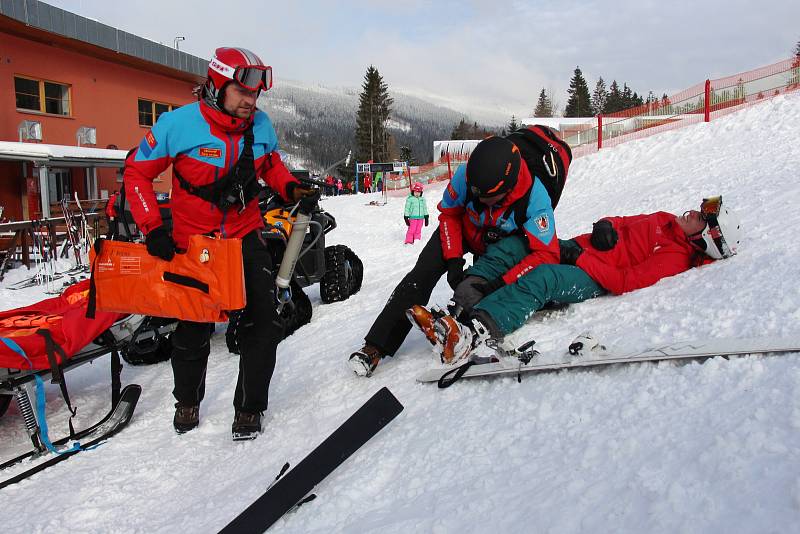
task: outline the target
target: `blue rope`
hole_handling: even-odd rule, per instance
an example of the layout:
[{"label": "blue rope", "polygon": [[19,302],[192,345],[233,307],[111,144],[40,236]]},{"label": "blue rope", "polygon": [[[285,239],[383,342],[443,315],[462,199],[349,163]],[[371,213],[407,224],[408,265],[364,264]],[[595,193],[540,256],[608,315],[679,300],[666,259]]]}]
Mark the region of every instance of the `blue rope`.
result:
[{"label": "blue rope", "polygon": [[[47,421],[46,423],[45,404],[46,404],[44,383],[42,379],[38,374],[34,374],[36,386],[36,408],[37,418],[40,429],[40,439],[47,449],[56,454],[64,454],[84,449],[77,440],[72,447],[68,449],[60,451],[56,449],[49,439]],[[17,353],[25,360],[33,372],[33,364],[24,351],[16,342],[9,338],[0,337],[0,340],[10,349]]]}]

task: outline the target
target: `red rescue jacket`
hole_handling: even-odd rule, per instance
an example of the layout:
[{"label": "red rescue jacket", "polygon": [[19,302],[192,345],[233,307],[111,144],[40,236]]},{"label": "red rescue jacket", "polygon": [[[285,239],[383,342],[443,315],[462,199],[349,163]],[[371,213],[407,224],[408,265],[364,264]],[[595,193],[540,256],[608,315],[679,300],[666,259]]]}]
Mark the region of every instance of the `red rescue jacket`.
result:
[{"label": "red rescue jacket", "polygon": [[684,232],[677,223],[675,215],[665,212],[623,217],[607,217],[620,237],[614,248],[608,251],[597,251],[590,243],[590,234],[584,234],[574,238],[585,251],[579,257],[576,264],[605,289],[615,294],[620,294],[653,285],[660,279],[678,274],[698,265],[714,261],[700,253],[691,245]]},{"label": "red rescue jacket", "polygon": [[[191,184],[199,186],[211,183],[225,177],[239,157],[244,146],[243,133],[253,121],[254,138],[253,151],[257,176],[284,198],[289,198],[287,187],[289,183],[299,183],[284,166],[277,151],[277,138],[269,117],[257,110],[249,120],[236,118],[214,109],[200,101],[161,115],[156,124],[145,136],[139,146],[127,159],[124,178],[126,193],[134,219],[143,232],[147,233],[162,224],[153,188],[153,181],[171,165]],[[171,203],[173,222],[173,237],[179,248],[185,249],[190,235],[218,232],[224,237],[241,237],[264,225],[256,199],[251,200],[240,214],[235,207],[223,212],[214,205],[183,189],[177,178],[173,178]]]}]

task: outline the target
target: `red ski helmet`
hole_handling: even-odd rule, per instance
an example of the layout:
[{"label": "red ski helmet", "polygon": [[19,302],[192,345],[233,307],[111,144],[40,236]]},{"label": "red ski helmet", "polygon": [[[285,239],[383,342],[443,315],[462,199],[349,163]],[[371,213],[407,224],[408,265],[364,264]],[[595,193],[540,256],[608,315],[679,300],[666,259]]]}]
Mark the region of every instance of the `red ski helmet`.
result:
[{"label": "red ski helmet", "polygon": [[207,104],[216,109],[224,110],[220,99],[226,85],[234,80],[244,88],[254,91],[269,90],[272,86],[272,70],[270,66],[265,65],[257,55],[247,49],[223,47],[216,49],[214,55],[209,62],[207,73],[207,79],[203,87],[202,95]]},{"label": "red ski helmet", "polygon": [[475,148],[469,158],[466,167],[466,181],[472,195],[476,197],[488,197],[508,193],[516,184],[521,163],[521,158],[519,150],[515,144],[503,137],[491,136],[480,142]]},{"label": "red ski helmet", "polygon": [[412,184],[410,189],[411,189],[411,193],[416,192],[422,193],[424,189],[424,185],[420,182],[415,182],[417,183]]}]

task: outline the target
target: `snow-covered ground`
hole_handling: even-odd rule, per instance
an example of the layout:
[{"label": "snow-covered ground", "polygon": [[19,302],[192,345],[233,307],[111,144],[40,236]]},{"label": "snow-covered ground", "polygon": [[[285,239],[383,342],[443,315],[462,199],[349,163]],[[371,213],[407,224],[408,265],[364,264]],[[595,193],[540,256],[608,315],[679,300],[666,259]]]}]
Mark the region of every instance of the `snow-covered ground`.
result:
[{"label": "snow-covered ground", "polygon": [[[226,351],[222,333],[215,335],[199,429],[178,437],[172,429],[172,378],[169,364],[124,369],[122,380],[141,384],[144,392],[130,427],[97,450],[87,452],[2,492],[0,523],[4,532],[216,532],[261,494],[286,461],[297,463],[380,387],[387,385],[405,406],[405,412],[315,489],[319,498],[280,520],[271,531],[300,533],[519,532],[796,532],[800,523],[800,354],[709,361],[689,364],[661,363],[516,378],[463,381],[446,390],[414,382],[417,373],[437,363],[422,335],[413,331],[395,358],[383,362],[371,379],[357,378],[345,364],[398,281],[413,264],[422,245],[404,246],[403,198],[391,198],[385,207],[366,205],[372,196],[327,198],[323,202],[340,224],[329,240],[347,244],[364,260],[365,278],[361,292],[344,302],[324,306],[313,288],[314,320],[280,345],[263,435],[253,442],[233,444],[229,438],[237,359]],[[602,297],[532,321],[517,333],[520,339],[534,338],[543,350],[563,350],[576,334],[588,329],[609,344],[631,349],[682,338],[800,336],[800,266],[796,233],[800,223],[800,189],[798,185],[800,94],[775,99],[714,122],[667,133],[576,160],[556,215],[560,237],[585,232],[599,216],[696,209],[702,197],[719,193],[742,218],[745,235],[739,256],[662,281],[654,286],[621,297]],[[79,428],[105,412],[108,400],[107,359],[67,374],[72,400],[79,408]],[[14,406],[0,420],[0,456],[6,458],[27,449],[22,420]],[[66,416],[55,386],[48,391],[52,434],[62,435]],[[41,290],[0,291],[4,310],[41,299]],[[431,301],[444,304],[451,294],[442,280]],[[432,211],[442,186],[425,191]],[[1,473],[3,480],[28,466],[18,466]],[[11,282],[26,275],[19,268],[8,276]]]}]

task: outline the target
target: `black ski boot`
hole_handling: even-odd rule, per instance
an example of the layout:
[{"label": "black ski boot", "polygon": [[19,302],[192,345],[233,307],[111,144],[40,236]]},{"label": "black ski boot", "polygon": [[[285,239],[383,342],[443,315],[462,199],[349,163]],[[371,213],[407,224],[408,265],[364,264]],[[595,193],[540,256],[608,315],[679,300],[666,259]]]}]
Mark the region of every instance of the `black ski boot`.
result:
[{"label": "black ski boot", "polygon": [[256,439],[261,432],[262,428],[261,423],[261,418],[262,414],[260,412],[252,413],[236,410],[235,417],[232,426],[232,437],[233,441],[251,440]]},{"label": "black ski boot", "polygon": [[180,403],[175,403],[175,413],[173,423],[175,430],[178,434],[182,434],[192,430],[199,425],[199,405],[184,405]]}]

